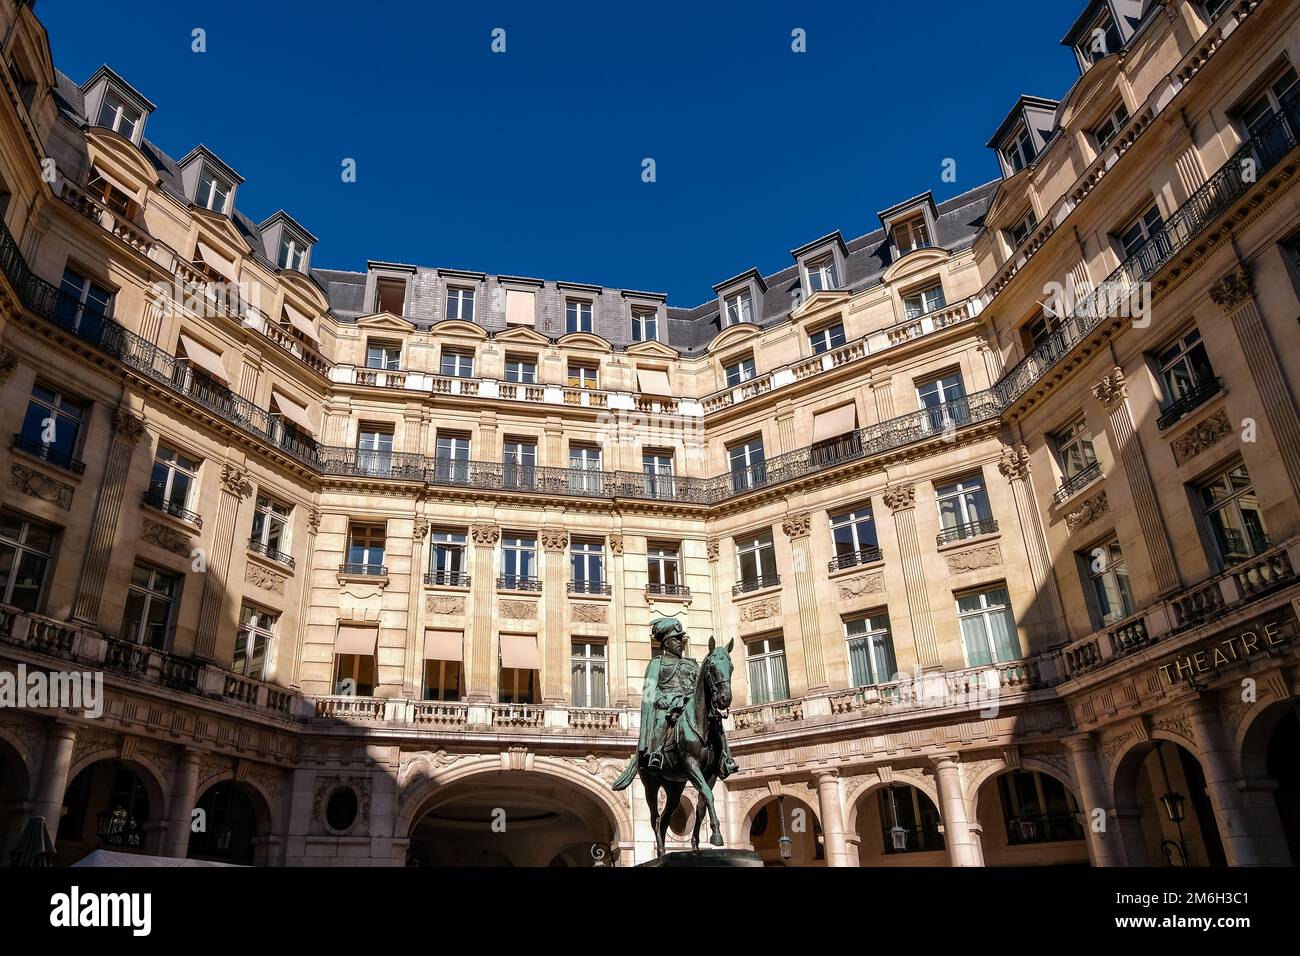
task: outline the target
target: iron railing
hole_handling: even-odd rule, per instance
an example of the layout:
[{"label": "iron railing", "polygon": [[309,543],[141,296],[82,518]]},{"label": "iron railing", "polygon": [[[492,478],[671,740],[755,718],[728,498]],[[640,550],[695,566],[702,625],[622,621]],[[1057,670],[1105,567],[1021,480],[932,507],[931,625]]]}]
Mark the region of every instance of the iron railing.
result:
[{"label": "iron railing", "polygon": [[277,549],[255,537],[250,537],[248,545],[249,550],[256,552],[291,569],[295,567],[295,559],[290,555]]},{"label": "iron railing", "polygon": [[678,584],[670,584],[648,583],[646,586],[645,592],[648,596],[652,595],[673,596],[687,598],[691,596],[691,591],[689,586]]},{"label": "iron railing", "polygon": [[51,446],[40,441],[15,433],[11,443],[11,448],[17,449],[32,457],[49,463],[64,470],[79,475],[84,473],[86,464],[68,455],[58,451]]},{"label": "iron railing", "polygon": [[203,520],[199,514],[165,498],[162,490],[157,488],[146,491],[143,497],[143,503],[147,506],[163,512],[190,524],[198,528],[202,528]]},{"label": "iron railing", "polygon": [[440,571],[427,572],[424,577],[425,585],[459,587],[469,587],[471,579],[469,574],[456,571]]},{"label": "iron railing", "polygon": [[749,578],[745,578],[733,585],[732,594],[736,596],[766,588],[780,585],[780,576],[776,574]]},{"label": "iron railing", "polygon": [[607,581],[592,579],[590,580],[570,580],[567,585],[567,592],[573,594],[597,594],[608,595],[612,594],[611,586]]},{"label": "iron railing", "polygon": [[1157,427],[1161,430],[1167,429],[1189,413],[1222,391],[1222,382],[1216,377],[1212,377],[1195,386],[1164,409],[1157,419]]},{"label": "iron railing", "polygon": [[828,561],[828,571],[834,571],[856,566],[878,562],[883,559],[882,550],[878,547],[869,547],[855,551],[839,554]]},{"label": "iron railing", "polygon": [[376,576],[380,577],[387,576],[388,570],[386,566],[370,563],[344,563],[339,566],[339,574],[358,576]]},{"label": "iron railing", "polygon": [[1062,503],[1084,487],[1101,476],[1100,462],[1094,462],[1065,480],[1054,494],[1054,501],[1058,504]]},{"label": "iron railing", "polygon": [[986,518],[944,529],[937,536],[937,542],[939,546],[955,541],[996,532],[999,526],[995,518]]},{"label": "iron railing", "polygon": [[508,575],[504,574],[497,577],[497,589],[502,590],[527,591],[542,591],[542,579],[531,576]]}]

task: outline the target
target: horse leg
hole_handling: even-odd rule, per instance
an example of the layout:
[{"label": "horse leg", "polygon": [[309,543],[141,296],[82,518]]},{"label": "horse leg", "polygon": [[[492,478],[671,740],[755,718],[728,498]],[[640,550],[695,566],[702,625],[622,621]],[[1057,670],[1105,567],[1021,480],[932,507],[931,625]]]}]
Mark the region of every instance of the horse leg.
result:
[{"label": "horse leg", "polygon": [[724,846],[725,842],[720,831],[720,825],[714,803],[712,789],[697,759],[692,755],[686,755],[684,763],[691,780],[705,804],[709,817],[711,830],[710,843],[714,846]]},{"label": "horse leg", "polygon": [[671,823],[672,817],[680,804],[682,793],[685,787],[685,782],[679,783],[668,782],[664,786],[664,791],[666,795],[665,806],[656,830],[656,837],[659,846],[663,847],[666,841],[666,835]]},{"label": "horse leg", "polygon": [[651,783],[651,778],[642,775],[642,781],[647,803],[650,813],[651,827],[655,837],[656,845],[656,856],[661,857],[664,852],[663,842],[659,832],[658,798],[660,786],[658,781]]},{"label": "horse leg", "polygon": [[696,808],[694,816],[694,820],[692,840],[692,849],[699,850],[699,845],[700,833],[704,819],[704,809],[702,805]]}]

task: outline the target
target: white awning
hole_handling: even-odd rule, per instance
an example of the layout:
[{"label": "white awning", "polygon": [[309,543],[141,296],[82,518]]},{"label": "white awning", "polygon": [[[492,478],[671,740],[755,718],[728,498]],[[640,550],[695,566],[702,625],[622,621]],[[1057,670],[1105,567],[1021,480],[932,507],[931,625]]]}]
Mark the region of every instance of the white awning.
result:
[{"label": "white awning", "polygon": [[506,289],[506,324],[532,327],[535,326],[535,296],[533,292],[522,290]]},{"label": "white awning", "polygon": [[132,200],[136,197],[137,191],[125,185],[100,167],[96,166],[93,170],[94,175]]},{"label": "white awning", "polygon": [[286,302],[283,307],[286,316],[293,327],[314,342],[319,341],[313,322],[305,315]]},{"label": "white awning", "polygon": [[463,632],[446,630],[426,629],[424,645],[424,660],[463,661]]},{"label": "white awning", "polygon": [[354,624],[340,623],[335,645],[335,654],[351,654],[365,656],[374,656],[377,643],[378,629],[377,625]]},{"label": "white awning", "polygon": [[501,634],[500,639],[500,658],[502,667],[524,670],[540,670],[540,661],[536,635],[519,635]]},{"label": "white awning", "polygon": [[315,435],[315,428],[306,408],[274,391],[272,397],[272,403],[279,412],[287,418],[300,430],[309,435]]},{"label": "white awning", "polygon": [[667,373],[662,370],[637,368],[637,376],[641,393],[661,396],[672,397],[673,393],[671,389]]},{"label": "white awning", "polygon": [[857,428],[856,406],[852,403],[814,414],[812,444],[837,438],[850,432]]},{"label": "white awning", "polygon": [[230,381],[223,364],[222,356],[186,335],[181,333],[179,340],[187,359],[209,376],[228,386]]},{"label": "white awning", "polygon": [[234,264],[200,241],[197,245],[197,250],[202,261],[211,269],[232,283],[238,282]]}]

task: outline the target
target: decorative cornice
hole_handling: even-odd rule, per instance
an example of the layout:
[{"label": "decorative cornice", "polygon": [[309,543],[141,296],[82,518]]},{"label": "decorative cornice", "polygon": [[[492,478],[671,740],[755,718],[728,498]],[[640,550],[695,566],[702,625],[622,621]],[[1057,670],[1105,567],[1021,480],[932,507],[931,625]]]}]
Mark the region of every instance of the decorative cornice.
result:
[{"label": "decorative cornice", "polygon": [[909,510],[915,508],[915,485],[896,485],[885,489],[882,496],[887,507],[893,512]]},{"label": "decorative cornice", "polygon": [[1232,312],[1240,305],[1253,297],[1254,293],[1253,278],[1248,267],[1244,264],[1240,264],[1209,287],[1210,298],[1227,313]]},{"label": "decorative cornice", "polygon": [[1118,403],[1127,398],[1126,378],[1122,368],[1116,366],[1099,381],[1092,389],[1094,395],[1108,411]]},{"label": "decorative cornice", "polygon": [[112,429],[116,439],[126,444],[135,444],[146,432],[144,421],[123,408],[120,407],[114,410],[112,418]]},{"label": "decorative cornice", "polygon": [[1022,443],[1016,447],[1009,447],[1005,448],[998,462],[998,468],[1001,474],[1008,480],[1025,480],[1029,475],[1031,470],[1030,455],[1026,446]]},{"label": "decorative cornice", "polygon": [[477,545],[495,545],[500,538],[500,528],[495,525],[489,524],[473,524],[470,529],[473,542]]},{"label": "decorative cornice", "polygon": [[246,471],[227,463],[223,463],[220,475],[220,481],[225,492],[238,498],[245,498],[251,495],[253,491],[253,486]]},{"label": "decorative cornice", "polygon": [[811,516],[809,512],[802,512],[787,516],[783,521],[782,529],[788,538],[795,539],[805,537],[811,533]]},{"label": "decorative cornice", "polygon": [[560,528],[541,528],[540,533],[540,539],[543,549],[551,552],[562,551],[568,547],[569,539],[567,530]]}]

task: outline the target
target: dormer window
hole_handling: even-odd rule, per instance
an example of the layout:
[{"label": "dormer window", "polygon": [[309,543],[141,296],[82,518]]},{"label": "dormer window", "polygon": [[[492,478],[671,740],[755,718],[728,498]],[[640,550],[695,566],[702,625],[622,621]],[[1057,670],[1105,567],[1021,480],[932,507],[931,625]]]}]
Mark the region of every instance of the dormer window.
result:
[{"label": "dormer window", "polygon": [[1081,34],[1076,46],[1076,50],[1085,69],[1111,54],[1119,51],[1123,45],[1118,28],[1108,8],[1103,10],[1087,30]]},{"label": "dormer window", "polygon": [[226,213],[233,186],[230,183],[205,166],[199,177],[198,189],[195,198],[196,205],[218,213]]},{"label": "dormer window", "polygon": [[808,264],[807,268],[810,293],[838,288],[839,284],[834,256],[828,255]]},{"label": "dormer window", "polygon": [[116,92],[110,89],[106,91],[101,106],[97,125],[111,129],[134,142],[136,130],[142,118],[142,112],[124,101]]},{"label": "dormer window", "polygon": [[1028,126],[1022,123],[1011,136],[1003,150],[1003,156],[1013,173],[1020,172],[1036,158],[1036,151]]},{"label": "dormer window", "polygon": [[295,237],[284,235],[280,240],[277,264],[279,268],[297,271],[302,271],[306,248]]},{"label": "dormer window", "polygon": [[396,278],[381,278],[376,280],[376,311],[388,313],[397,316],[404,315],[406,285],[405,280]]},{"label": "dormer window", "polygon": [[634,309],[631,314],[631,333],[633,342],[658,341],[658,334],[657,311],[648,309]]},{"label": "dormer window", "polygon": [[899,256],[903,255],[914,250],[931,246],[931,239],[928,226],[923,216],[917,216],[894,224],[892,228],[893,240]]},{"label": "dormer window", "polygon": [[473,322],[475,292],[473,288],[459,287],[447,287],[447,305],[446,318],[451,319],[457,319],[469,322]]},{"label": "dormer window", "polygon": [[566,333],[585,332],[590,334],[593,330],[593,311],[592,302],[570,299],[566,303]]},{"label": "dormer window", "polygon": [[741,323],[750,323],[754,322],[752,297],[748,291],[741,291],[725,298],[725,325],[729,326]]},{"label": "dormer window", "polygon": [[1121,102],[1091,131],[1096,142],[1098,151],[1104,150],[1129,120],[1129,116],[1126,106]]}]

